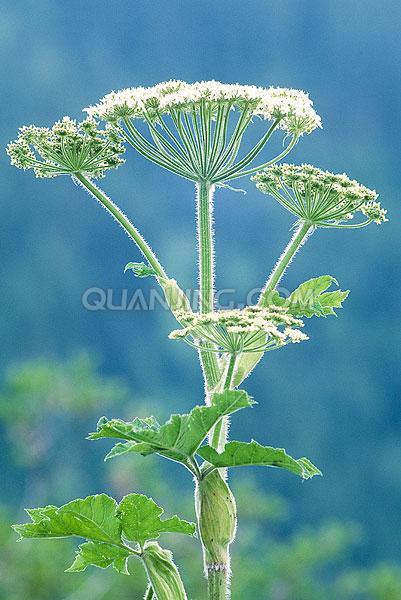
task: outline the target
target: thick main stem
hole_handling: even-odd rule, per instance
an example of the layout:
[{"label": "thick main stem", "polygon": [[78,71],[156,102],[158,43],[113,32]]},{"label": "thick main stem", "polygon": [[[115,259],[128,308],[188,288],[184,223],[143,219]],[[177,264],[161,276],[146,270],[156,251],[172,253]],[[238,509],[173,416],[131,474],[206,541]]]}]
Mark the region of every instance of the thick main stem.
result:
[{"label": "thick main stem", "polygon": [[[207,484],[205,489],[201,481],[202,490],[197,489],[197,512],[200,525],[205,525],[205,529],[201,526],[201,536],[204,547],[205,572],[208,580],[208,600],[226,600],[230,596],[229,583],[230,561],[228,551],[228,540],[224,542],[220,552],[216,554],[214,546],[218,541],[215,535],[210,536],[205,533],[214,522],[220,523],[218,514],[222,499],[231,496],[227,486],[220,474],[216,473],[213,478],[205,480],[210,482],[211,487]],[[197,183],[197,221],[199,252],[199,266],[200,312],[204,313],[214,311],[214,258],[213,235],[213,196],[214,186],[209,182],[204,180]],[[200,353],[200,360],[203,372],[207,397],[205,401],[209,402],[209,394],[219,383],[221,375],[217,357],[215,352],[205,351]],[[216,444],[220,446],[220,437],[224,434],[225,428],[223,423]]]},{"label": "thick main stem", "polygon": [[[199,253],[199,270],[200,312],[205,313],[213,311],[214,305],[214,253],[213,230],[212,226],[213,220],[213,198],[214,186],[207,181],[201,181],[197,183],[197,221]],[[220,378],[220,371],[215,352],[206,351],[199,353],[206,385],[206,390],[211,390],[216,386]]]},{"label": "thick main stem", "polygon": [[125,215],[93,182],[80,173],[76,173],[74,177],[114,218],[123,228],[135,243],[142,254],[156,273],[157,277],[163,279],[169,278],[153,251],[136,228]]},{"label": "thick main stem", "polygon": [[227,598],[227,590],[229,587],[229,583],[228,578],[229,576],[225,570],[210,570],[208,573],[208,600],[219,600]]}]

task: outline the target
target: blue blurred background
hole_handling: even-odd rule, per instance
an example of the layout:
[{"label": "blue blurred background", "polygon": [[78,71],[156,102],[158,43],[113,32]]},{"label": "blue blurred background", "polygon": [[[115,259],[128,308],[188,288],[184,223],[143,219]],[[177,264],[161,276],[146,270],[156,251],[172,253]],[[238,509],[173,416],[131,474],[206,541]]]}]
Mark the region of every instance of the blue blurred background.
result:
[{"label": "blue blurred background", "polygon": [[[201,79],[302,88],[310,93],[325,127],[302,139],[289,159],[347,173],[379,192],[390,222],[356,231],[318,231],[297,257],[282,284],[290,290],[309,277],[330,273],[351,293],[338,317],[307,322],[310,342],[268,355],[245,385],[260,405],[232,423],[231,435],[285,447],[293,456],[309,456],[324,472],[324,478],[302,484],[281,473],[257,472],[258,486],[286,498],[292,504],[291,517],[277,529],[284,536],[298,526],[332,519],[359,523],[365,535],[352,556],[356,565],[401,561],[401,456],[400,371],[401,339],[399,321],[401,235],[398,221],[401,89],[400,2],[389,0],[383,5],[372,0],[337,1],[251,0],[161,0],[64,2],[18,0],[2,3],[0,30],[1,117],[0,146],[4,148],[22,124],[48,125],[65,114],[80,119],[80,110],[113,89],[150,84],[173,78],[195,81]],[[87,311],[81,304],[82,293],[91,286],[112,290],[117,304],[123,288],[132,294],[140,285],[147,295],[153,283],[122,274],[126,262],[139,259],[136,249],[103,210],[66,177],[44,182],[11,167],[4,151],[0,153],[0,225],[2,242],[0,324],[3,415],[17,396],[10,392],[10,369],[38,358],[62,363],[82,349],[99,358],[100,377],[120,379],[130,391],[130,413],[121,398],[111,405],[100,397],[92,414],[66,419],[61,444],[55,438],[51,455],[77,457],[87,477],[77,478],[71,468],[50,478],[52,458],[32,472],[15,454],[12,443],[30,447],[31,438],[11,429],[5,416],[0,431],[2,437],[0,502],[14,515],[22,496],[27,506],[43,501],[54,503],[100,491],[109,485],[102,475],[104,447],[82,440],[105,410],[109,416],[132,416],[139,408],[143,417],[152,408],[162,418],[202,401],[202,383],[196,357],[189,348],[166,339],[174,320],[164,311]],[[196,284],[193,188],[190,183],[162,170],[128,149],[126,164],[101,182],[104,189],[130,215],[158,253],[170,273],[187,289]],[[249,290],[262,284],[290,235],[291,216],[247,182],[240,182],[247,195],[221,190],[216,195],[217,287],[235,288],[234,298],[241,303]],[[145,468],[137,485],[147,492],[153,484]],[[169,510],[176,510],[171,496]]]}]

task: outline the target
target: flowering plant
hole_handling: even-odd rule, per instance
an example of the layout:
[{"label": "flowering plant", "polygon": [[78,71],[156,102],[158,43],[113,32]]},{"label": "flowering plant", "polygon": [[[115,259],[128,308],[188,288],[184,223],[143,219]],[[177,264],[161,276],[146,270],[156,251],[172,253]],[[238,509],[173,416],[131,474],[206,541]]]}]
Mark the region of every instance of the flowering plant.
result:
[{"label": "flowering plant", "polygon": [[[307,94],[298,90],[226,84],[210,81],[191,84],[173,80],[148,88],[132,88],[108,94],[97,104],[84,110],[90,115],[80,124],[66,117],[49,129],[42,127],[23,127],[16,141],[9,144],[7,151],[15,167],[33,170],[37,177],[71,176],[115,218],[133,240],[146,262],[129,262],[126,267],[139,277],[153,276],[157,280],[180,327],[169,334],[172,339],[182,340],[197,351],[205,383],[205,404],[196,405],[188,414],[174,414],[163,425],[153,416],[127,421],[102,417],[89,439],[112,438],[118,440],[105,458],[110,459],[132,453],[147,456],[154,453],[184,466],[194,479],[196,526],[176,516],[162,520],[163,510],[151,498],[133,492],[118,502],[104,494],[75,500],[59,508],[52,506],[27,510],[31,523],[13,526],[21,537],[48,538],[75,536],[85,539],[68,571],[81,571],[92,565],[102,568],[112,567],[126,575],[131,557],[141,560],[150,582],[144,598],[162,600],[186,600],[185,587],[171,554],[156,541],[164,531],[200,537],[209,600],[230,598],[230,546],[235,538],[237,520],[235,499],[228,484],[227,469],[235,466],[260,465],[284,469],[306,480],[322,473],[307,458],[293,458],[284,450],[252,441],[228,441],[228,418],[255,403],[245,390],[238,388],[266,352],[308,340],[302,319],[336,314],[349,292],[330,288],[338,282],[329,274],[307,280],[285,298],[276,289],[295,254],[316,229],[333,227],[347,229],[386,222],[386,212],[377,201],[377,194],[344,175],[338,175],[307,165],[278,164],[304,135],[322,125]],[[126,144],[159,166],[196,183],[196,197],[199,288],[199,305],[194,312],[185,293],[169,275],[141,233],[93,181],[122,164]],[[294,235],[268,277],[256,305],[234,310],[215,309],[213,203],[215,187],[250,174],[261,192],[273,197],[296,218]],[[263,121],[264,133],[248,152],[243,152],[243,136],[256,119]],[[284,132],[285,147],[279,155],[258,160],[274,133]],[[349,222],[359,212],[365,220]],[[102,130],[99,121],[107,122]]]}]

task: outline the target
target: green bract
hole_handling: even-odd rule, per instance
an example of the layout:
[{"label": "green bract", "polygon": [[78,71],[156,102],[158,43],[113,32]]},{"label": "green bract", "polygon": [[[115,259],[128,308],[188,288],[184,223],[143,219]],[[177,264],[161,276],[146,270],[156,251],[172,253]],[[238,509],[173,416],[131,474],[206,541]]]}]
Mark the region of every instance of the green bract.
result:
[{"label": "green bract", "polygon": [[210,566],[212,570],[223,568],[228,562],[229,545],[234,541],[237,525],[237,515],[235,499],[222,473],[216,470],[197,483],[195,490],[195,506],[197,517],[199,534],[204,548],[204,559],[205,565]]},{"label": "green bract", "polygon": [[107,169],[116,168],[125,161],[120,156],[125,150],[118,135],[108,127],[104,130],[99,130],[94,120],[88,119],[79,123],[65,116],[61,121],[56,122],[51,129],[45,127],[27,126],[21,128],[18,138],[7,146],[7,151],[13,165],[24,170],[32,168],[38,178],[51,178],[60,175],[72,175],[81,174],[95,178],[103,177]]},{"label": "green bract", "polygon": [[159,600],[187,600],[187,596],[181,579],[177,569],[173,561],[172,553],[160,547],[157,542],[151,542],[146,545],[143,554],[143,560],[153,593],[153,597]]},{"label": "green bract", "polygon": [[[288,148],[268,164],[287,154],[300,136],[321,126],[320,118],[314,110],[308,95],[299,90],[273,87],[265,88],[250,85],[226,84],[215,81],[188,83],[181,81],[169,81],[147,88],[139,87],[108,93],[97,105],[85,109],[90,116],[106,120],[113,125],[135,149],[150,160],[190,180],[199,181],[206,179],[212,183],[219,183],[248,174],[247,166],[251,164],[263,148],[276,128],[286,131],[292,138]],[[237,160],[244,132],[255,116],[271,122],[270,127],[253,149]],[[136,120],[147,122],[149,137],[144,136],[135,124]],[[234,131],[230,133],[230,115],[236,110],[240,115],[234,125]],[[252,168],[251,173],[262,166]]]},{"label": "green bract", "polygon": [[358,211],[368,218],[364,221],[351,227],[360,227],[368,224],[373,221],[379,224],[386,221],[386,212],[376,200],[378,196],[376,192],[367,188],[344,174],[335,174],[328,171],[324,171],[307,164],[298,165],[282,164],[269,167],[258,173],[252,178],[259,190],[271,195],[279,201],[281,205],[291,212],[301,220],[317,227],[338,227],[351,226],[342,224],[353,218],[354,214]]}]

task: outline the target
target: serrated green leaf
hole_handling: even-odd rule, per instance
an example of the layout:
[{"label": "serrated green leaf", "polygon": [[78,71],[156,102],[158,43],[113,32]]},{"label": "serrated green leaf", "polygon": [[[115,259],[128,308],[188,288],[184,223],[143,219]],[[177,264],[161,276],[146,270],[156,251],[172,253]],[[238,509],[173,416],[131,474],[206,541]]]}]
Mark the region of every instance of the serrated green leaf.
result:
[{"label": "serrated green leaf", "polygon": [[154,418],[146,419],[134,419],[131,423],[115,419],[109,421],[103,417],[99,422],[97,432],[90,435],[88,439],[113,438],[118,438],[126,440],[126,444],[118,444],[107,457],[117,456],[129,452],[138,452],[144,455],[157,453],[172,460],[185,463],[197,450],[210,431],[223,416],[233,413],[254,403],[244,390],[228,390],[224,392],[212,395],[212,406],[197,406],[189,414],[177,415],[172,415],[167,423],[160,426]]},{"label": "serrated green leaf", "polygon": [[171,532],[180,533],[192,536],[195,534],[195,525],[186,521],[181,519],[176,515],[168,519],[163,520],[160,518],[164,511],[161,507],[156,504],[152,499],[140,494],[129,494],[122,499],[119,506],[119,517],[121,521],[123,534],[126,539],[139,543],[142,547],[146,541],[153,539],[157,539],[162,532]]},{"label": "serrated green leaf", "polygon": [[65,572],[82,572],[90,565],[105,569],[111,566],[118,572],[122,574],[129,575],[127,564],[128,559],[130,555],[129,551],[123,548],[101,542],[87,542],[80,545],[73,563]]},{"label": "serrated green leaf", "polygon": [[331,314],[336,315],[334,308],[341,308],[343,302],[349,294],[349,290],[345,291],[338,290],[329,292],[325,291],[333,284],[338,285],[337,280],[331,276],[325,275],[319,277],[310,279],[302,284],[286,299],[281,298],[277,292],[271,298],[272,303],[287,307],[289,311],[293,316],[309,318],[313,316],[324,317]]},{"label": "serrated green leaf", "polygon": [[125,265],[124,272],[125,274],[128,270],[132,270],[137,277],[142,278],[153,276],[157,276],[156,271],[152,267],[148,265],[143,262],[130,262]]},{"label": "serrated green leaf", "polygon": [[[61,507],[49,506],[27,510],[32,522],[12,526],[20,534],[20,538],[63,538],[73,536],[86,538],[86,542],[79,546],[73,563],[66,572],[81,572],[91,565],[104,569],[111,566],[121,574],[128,574],[127,561],[133,555],[142,559],[149,577],[149,566],[141,552],[146,542],[159,537],[161,532],[174,532],[195,536],[195,525],[175,516],[164,520],[160,518],[164,511],[151,499],[139,494],[126,495],[119,504],[109,496],[102,494],[75,500]],[[186,598],[185,592],[170,553],[162,549],[156,544],[157,551],[154,557],[154,567],[159,557],[162,562],[166,559],[166,571],[158,583],[162,591],[170,583],[173,589],[177,588],[181,594],[180,598]],[[141,548],[135,549],[125,544],[126,539],[137,542]],[[158,579],[154,573],[155,582]]]},{"label": "serrated green leaf", "polygon": [[142,456],[146,456],[155,452],[154,448],[152,445],[145,443],[127,442],[121,443],[122,442],[115,444],[108,454],[105,457],[105,461],[116,457],[131,453],[141,454]]},{"label": "serrated green leaf", "polygon": [[316,467],[306,458],[295,459],[288,455],[284,449],[261,445],[257,442],[253,440],[250,442],[243,442],[233,441],[226,444],[224,448],[223,452],[219,453],[213,448],[209,446],[204,446],[198,450],[198,454],[205,460],[214,466],[220,468],[224,467],[245,466],[263,466],[283,468],[296,474],[304,479],[308,479],[316,475],[322,475],[321,471]]},{"label": "serrated green leaf", "polygon": [[12,526],[22,537],[33,537],[56,538],[72,536],[77,536],[101,542],[117,543],[121,542],[121,525],[116,516],[117,502],[105,494],[101,494],[75,500],[59,508],[52,506],[36,509],[28,509],[27,512],[32,519],[32,523]]}]

